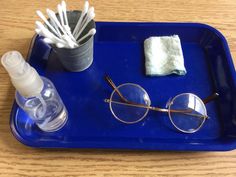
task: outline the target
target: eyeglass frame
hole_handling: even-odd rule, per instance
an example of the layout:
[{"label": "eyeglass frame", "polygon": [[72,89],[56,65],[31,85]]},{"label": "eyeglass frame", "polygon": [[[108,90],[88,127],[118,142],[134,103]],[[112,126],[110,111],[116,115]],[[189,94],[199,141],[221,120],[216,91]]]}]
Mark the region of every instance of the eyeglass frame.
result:
[{"label": "eyeglass frame", "polygon": [[[122,95],[118,89],[121,86],[127,84],[133,84],[139,87],[144,91],[146,92],[141,86],[133,83],[126,83],[122,84],[117,87],[112,80],[107,74],[104,78],[113,89],[113,91],[111,97],[116,92],[124,103],[121,102],[111,101],[111,99],[104,99],[105,102],[110,103],[110,108],[116,118],[117,119],[122,122],[126,124],[132,124],[137,123],[141,121],[145,118],[148,113],[149,109],[150,110],[161,112],[165,112],[169,114],[168,115],[172,124],[173,124],[176,129],[182,132],[187,133],[194,133],[198,131],[203,125],[206,119],[210,119],[208,115],[204,116],[201,116],[204,120],[199,127],[190,132],[181,129],[177,126],[176,126],[171,117],[170,113],[173,112],[178,112],[182,113],[184,112],[180,110],[171,110],[169,105],[168,109],[151,106],[151,102],[150,105],[148,105],[140,104],[129,101]],[[117,103],[130,106],[146,108],[147,110],[141,119],[137,120],[138,121],[128,122],[124,121],[116,117],[114,113],[111,108],[111,102]],[[173,100],[177,97],[184,94],[190,94],[198,98],[203,103],[205,111],[206,113],[206,109],[205,105],[210,102],[216,99],[216,98],[220,95],[216,92],[211,95],[207,97],[204,99],[199,98],[198,96],[192,93],[182,93],[177,95],[172,99],[170,100]],[[192,116],[196,116],[198,117],[201,115],[193,115],[192,113]],[[186,112],[184,113],[185,115],[186,113]]]}]

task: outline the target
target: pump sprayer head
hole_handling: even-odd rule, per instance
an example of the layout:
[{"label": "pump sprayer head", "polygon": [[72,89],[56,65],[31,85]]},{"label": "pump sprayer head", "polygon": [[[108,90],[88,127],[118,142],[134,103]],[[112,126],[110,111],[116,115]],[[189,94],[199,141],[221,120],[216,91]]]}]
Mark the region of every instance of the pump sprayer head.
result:
[{"label": "pump sprayer head", "polygon": [[31,97],[36,96],[42,91],[43,87],[43,82],[42,80],[34,68],[29,65],[18,51],[11,51],[4,54],[1,59],[1,62],[5,69],[6,69],[8,73],[11,78],[12,83],[20,94],[25,97]]}]

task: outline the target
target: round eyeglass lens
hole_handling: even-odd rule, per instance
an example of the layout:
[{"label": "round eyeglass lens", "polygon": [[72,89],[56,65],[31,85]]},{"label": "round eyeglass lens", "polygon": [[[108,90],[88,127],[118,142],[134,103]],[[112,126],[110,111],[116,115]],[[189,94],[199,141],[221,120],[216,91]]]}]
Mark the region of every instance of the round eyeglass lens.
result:
[{"label": "round eyeglass lens", "polygon": [[112,93],[110,99],[110,109],[115,118],[124,123],[130,124],[139,122],[140,121],[147,115],[149,108],[137,107],[131,104],[139,104],[147,106],[150,106],[150,101],[149,97],[147,93],[141,86],[134,84],[130,83],[126,83],[119,86],[117,88],[122,95],[126,100],[124,101],[115,90]]},{"label": "round eyeglass lens", "polygon": [[172,123],[177,129],[183,132],[188,133],[193,133],[199,130],[205,121],[205,120],[207,116],[207,112],[204,104],[201,99],[197,96],[193,94],[189,93],[185,93],[183,94],[177,95],[171,102],[169,106],[169,116]]}]

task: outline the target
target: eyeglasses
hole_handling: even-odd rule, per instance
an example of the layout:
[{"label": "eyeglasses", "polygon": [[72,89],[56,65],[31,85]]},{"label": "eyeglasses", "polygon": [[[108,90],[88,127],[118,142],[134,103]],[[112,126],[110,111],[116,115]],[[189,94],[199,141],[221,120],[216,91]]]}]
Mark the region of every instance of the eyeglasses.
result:
[{"label": "eyeglasses", "polygon": [[187,133],[193,133],[199,130],[207,119],[209,119],[205,105],[206,104],[214,99],[219,96],[217,93],[215,93],[202,100],[197,95],[190,93],[183,93],[176,96],[168,101],[166,105],[166,109],[162,108],[156,107],[151,106],[151,102],[149,96],[145,90],[140,86],[136,84],[131,83],[127,83],[116,86],[109,76],[106,76],[105,79],[114,90],[113,91],[109,99],[104,99],[105,102],[109,103],[110,110],[115,118],[119,121],[128,124],[133,124],[139,122],[144,119],[150,110],[168,113],[171,122],[176,129],[182,132]]}]

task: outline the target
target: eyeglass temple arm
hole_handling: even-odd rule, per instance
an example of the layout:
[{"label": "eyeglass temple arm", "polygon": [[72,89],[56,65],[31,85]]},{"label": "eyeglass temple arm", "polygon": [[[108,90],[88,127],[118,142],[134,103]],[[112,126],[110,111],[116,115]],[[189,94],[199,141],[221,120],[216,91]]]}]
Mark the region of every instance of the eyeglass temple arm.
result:
[{"label": "eyeglass temple arm", "polygon": [[216,99],[219,95],[218,93],[213,93],[213,94],[209,96],[204,99],[203,98],[203,103],[206,104]]},{"label": "eyeglass temple arm", "polygon": [[[115,90],[122,100],[122,101],[127,102],[129,102],[120,92],[117,88],[113,81],[112,80],[107,74],[105,77],[105,79],[111,87]],[[220,95],[217,93],[213,93],[213,94],[209,96],[204,99],[203,100],[204,104],[206,104],[212,101],[218,97]]]},{"label": "eyeglass temple arm", "polygon": [[105,79],[111,87],[115,90],[122,100],[123,101],[127,103],[129,102],[120,92],[117,88],[113,81],[112,80],[107,74],[105,77]]},{"label": "eyeglass temple arm", "polygon": [[[138,104],[122,103],[124,102],[113,101],[109,99],[105,99],[104,102],[109,103],[111,102],[117,104],[123,105],[136,107],[149,109],[155,111],[164,112],[168,112],[168,109],[163,109],[155,107],[148,106],[146,105]],[[192,110],[172,110],[174,109],[170,110],[170,112],[177,113],[181,113],[183,114],[197,117],[204,118],[208,119],[210,117],[206,116],[199,115],[192,113],[191,114]]]}]

